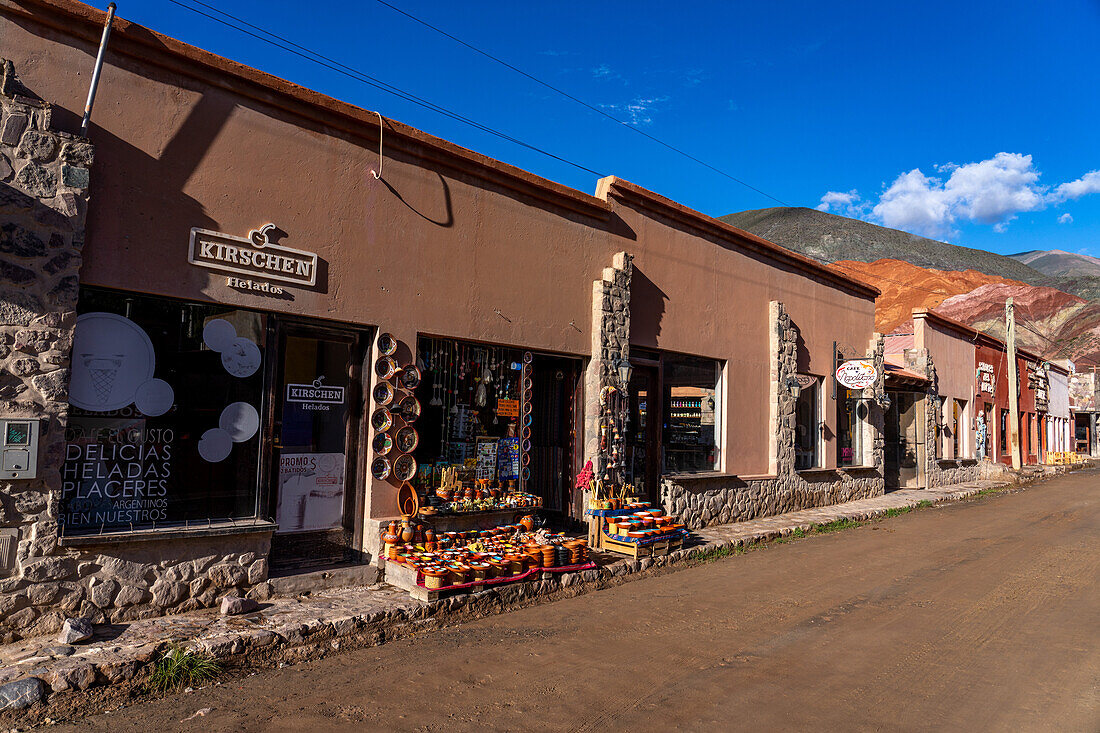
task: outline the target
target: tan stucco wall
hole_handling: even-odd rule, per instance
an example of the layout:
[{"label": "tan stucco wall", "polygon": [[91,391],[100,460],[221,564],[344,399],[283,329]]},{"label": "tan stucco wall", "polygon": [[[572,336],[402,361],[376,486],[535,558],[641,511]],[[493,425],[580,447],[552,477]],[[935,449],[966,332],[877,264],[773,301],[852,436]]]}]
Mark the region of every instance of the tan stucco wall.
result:
[{"label": "tan stucco wall", "polygon": [[[784,303],[802,338],[798,345],[799,372],[823,376],[824,415],[829,435],[836,431],[836,409],[832,396],[833,342],[853,348],[861,357],[869,345],[874,325],[874,302],[870,298],[853,295],[752,252],[736,249],[613,198],[615,211],[635,234],[633,246],[621,245],[635,255],[631,323],[632,344],[724,360],[726,364],[724,413],[727,423],[724,471],[741,475],[760,475],[769,472],[770,411],[769,407],[768,304],[774,299]],[[829,440],[824,465],[836,467],[835,441]],[[648,291],[657,297],[639,297]]]}]

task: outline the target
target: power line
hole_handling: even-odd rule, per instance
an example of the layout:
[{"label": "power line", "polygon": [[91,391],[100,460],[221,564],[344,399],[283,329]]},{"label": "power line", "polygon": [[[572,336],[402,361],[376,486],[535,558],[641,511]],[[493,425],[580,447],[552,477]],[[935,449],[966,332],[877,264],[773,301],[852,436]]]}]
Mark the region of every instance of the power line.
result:
[{"label": "power line", "polygon": [[[286,38],[200,0],[189,1],[253,30],[251,31],[178,0],[167,0],[177,6],[268,44],[357,81],[474,128],[599,177],[604,174],[488,126],[395,86]],[[441,29],[383,0],[374,1],[482,55],[610,120],[651,140],[743,186],[784,206],[789,204],[694,156],[566,92]],[[951,297],[950,293],[903,282],[879,275],[872,275],[880,280],[929,293]],[[850,266],[828,261],[810,254],[802,253],[812,260],[865,276],[869,275]],[[1059,343],[1021,322],[1021,326],[1053,344]]]},{"label": "power line", "polygon": [[656,143],[775,202],[785,206],[791,206],[782,200],[702,160],[697,157],[638,128],[575,96],[456,36],[384,0],[375,0],[380,4],[486,58],[491,60],[532,81]]},{"label": "power line", "polygon": [[581,170],[599,177],[604,174],[478,122],[369,75],[363,72],[223,11],[198,0],[189,0],[256,31],[250,31],[224,19],[210,14],[177,0],[167,0],[173,4],[214,21],[343,75],[439,114]]}]

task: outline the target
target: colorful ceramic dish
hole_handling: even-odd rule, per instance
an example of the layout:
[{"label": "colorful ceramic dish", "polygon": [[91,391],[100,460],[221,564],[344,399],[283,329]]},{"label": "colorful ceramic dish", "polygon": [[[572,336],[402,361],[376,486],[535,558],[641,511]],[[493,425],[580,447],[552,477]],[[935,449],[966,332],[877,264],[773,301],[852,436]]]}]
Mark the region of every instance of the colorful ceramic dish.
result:
[{"label": "colorful ceramic dish", "polygon": [[388,478],[391,472],[391,465],[389,459],[382,457],[376,457],[371,465],[372,476],[380,480]]},{"label": "colorful ceramic dish", "polygon": [[415,390],[421,382],[422,376],[419,368],[414,365],[410,365],[402,370],[399,378],[402,385],[409,390]]},{"label": "colorful ceramic dish", "polygon": [[388,433],[382,432],[375,435],[372,442],[372,446],[376,454],[383,456],[389,453],[393,446],[393,441]]},{"label": "colorful ceramic dish", "polygon": [[396,443],[399,451],[406,453],[410,453],[415,450],[418,444],[418,434],[414,427],[407,426],[400,429],[396,435]]},{"label": "colorful ceramic dish", "polygon": [[398,366],[395,360],[388,356],[384,356],[377,361],[375,367],[375,373],[379,378],[387,380],[391,378],[398,371]]},{"label": "colorful ceramic dish", "polygon": [[395,477],[402,481],[410,481],[415,477],[417,470],[417,463],[413,456],[408,454],[404,454],[397,458],[393,465],[393,472]]},{"label": "colorful ceramic dish", "polygon": [[397,410],[406,422],[413,422],[418,419],[421,414],[421,406],[416,397],[410,395],[403,398],[400,402]]},{"label": "colorful ceramic dish", "polygon": [[374,430],[378,432],[383,432],[389,429],[393,424],[393,418],[390,410],[384,407],[379,407],[372,415],[371,420],[371,424]]},{"label": "colorful ceramic dish", "polygon": [[395,393],[393,387],[387,382],[380,382],[373,388],[373,394],[375,402],[382,406],[389,406],[393,400]]},{"label": "colorful ceramic dish", "polygon": [[396,339],[389,333],[383,333],[379,336],[377,344],[379,352],[384,356],[391,356],[397,351],[398,343]]}]

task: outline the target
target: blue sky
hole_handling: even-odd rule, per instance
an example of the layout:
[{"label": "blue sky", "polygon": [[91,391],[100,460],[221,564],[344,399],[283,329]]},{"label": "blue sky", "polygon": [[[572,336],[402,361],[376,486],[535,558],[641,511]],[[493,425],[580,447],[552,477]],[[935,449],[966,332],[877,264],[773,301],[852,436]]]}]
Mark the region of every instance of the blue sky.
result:
[{"label": "blue sky", "polygon": [[[650,134],[676,146],[790,205],[817,207],[1000,253],[1056,248],[1100,256],[1100,171],[1100,130],[1100,66],[1094,53],[1100,33],[1100,1],[1081,0],[1051,3],[1015,2],[832,3],[478,2],[390,1],[401,8]],[[202,0],[466,117],[606,175],[617,175],[712,215],[779,205],[445,38],[375,1],[294,3],[270,0]],[[118,14],[160,32],[353,103],[586,192],[594,192],[595,176],[362,84],[193,13],[167,0],[120,1]]]}]

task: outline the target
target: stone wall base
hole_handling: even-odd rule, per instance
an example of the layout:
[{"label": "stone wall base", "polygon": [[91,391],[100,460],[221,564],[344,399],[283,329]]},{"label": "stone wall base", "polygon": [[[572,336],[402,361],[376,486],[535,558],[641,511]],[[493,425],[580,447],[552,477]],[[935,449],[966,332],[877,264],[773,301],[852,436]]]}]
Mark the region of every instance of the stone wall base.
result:
[{"label": "stone wall base", "polygon": [[75,548],[57,548],[55,553],[33,559],[24,566],[22,575],[0,580],[0,639],[5,642],[58,631],[66,617],[86,617],[94,623],[112,623],[146,618],[216,606],[222,596],[231,593],[265,599],[272,593],[267,582],[270,533],[194,538],[177,538]]},{"label": "stone wall base", "polygon": [[804,509],[817,508],[884,495],[884,480],[875,468],[861,471],[826,471],[802,474],[791,474],[774,478],[744,480],[734,476],[698,477],[661,480],[661,505],[668,514],[679,517],[690,528],[694,529],[755,519]]}]

